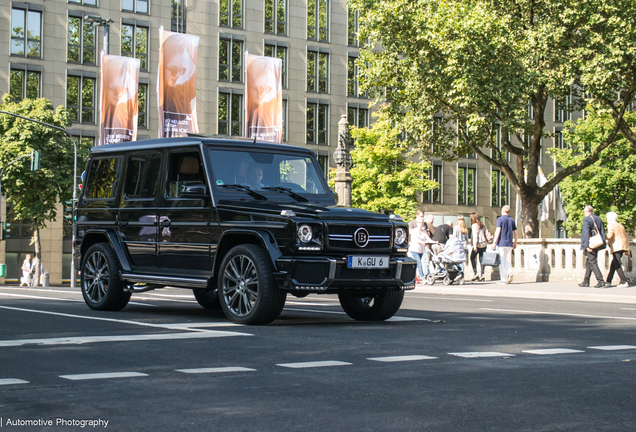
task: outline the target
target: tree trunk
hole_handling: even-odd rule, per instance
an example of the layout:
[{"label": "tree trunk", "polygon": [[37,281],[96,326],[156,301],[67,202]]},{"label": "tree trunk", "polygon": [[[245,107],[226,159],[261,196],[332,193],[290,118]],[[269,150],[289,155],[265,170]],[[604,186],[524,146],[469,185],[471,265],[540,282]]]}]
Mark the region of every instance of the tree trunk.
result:
[{"label": "tree trunk", "polygon": [[35,251],[34,268],[35,270],[33,278],[34,278],[33,282],[33,286],[38,286],[40,282],[41,268],[42,267],[41,262],[41,245],[39,233],[39,229],[34,221],[33,226],[34,233],[33,236],[33,242],[35,246]]},{"label": "tree trunk", "polygon": [[521,196],[521,213],[520,211],[521,219],[520,224],[523,228],[522,232],[523,238],[539,238],[539,207],[538,209],[539,202],[535,202],[535,200],[527,197]]}]

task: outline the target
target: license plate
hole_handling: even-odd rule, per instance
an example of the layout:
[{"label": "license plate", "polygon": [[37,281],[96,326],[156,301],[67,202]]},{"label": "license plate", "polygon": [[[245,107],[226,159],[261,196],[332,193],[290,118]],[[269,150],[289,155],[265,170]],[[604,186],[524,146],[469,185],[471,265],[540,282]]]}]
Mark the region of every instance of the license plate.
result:
[{"label": "license plate", "polygon": [[389,256],[348,256],[348,268],[369,269],[376,269],[389,268]]}]

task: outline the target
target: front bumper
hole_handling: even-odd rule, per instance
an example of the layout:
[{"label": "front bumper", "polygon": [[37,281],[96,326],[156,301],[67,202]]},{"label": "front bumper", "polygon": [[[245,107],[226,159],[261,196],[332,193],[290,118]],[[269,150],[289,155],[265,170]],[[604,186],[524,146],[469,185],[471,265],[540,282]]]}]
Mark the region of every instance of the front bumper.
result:
[{"label": "front bumper", "polygon": [[289,291],[298,291],[308,293],[340,292],[346,290],[373,290],[377,291],[392,290],[407,290],[415,288],[415,278],[417,266],[415,259],[407,257],[391,257],[389,268],[385,269],[350,269],[347,265],[347,257],[334,258],[330,257],[282,257],[276,260],[277,270],[274,274],[276,284],[282,289]]}]

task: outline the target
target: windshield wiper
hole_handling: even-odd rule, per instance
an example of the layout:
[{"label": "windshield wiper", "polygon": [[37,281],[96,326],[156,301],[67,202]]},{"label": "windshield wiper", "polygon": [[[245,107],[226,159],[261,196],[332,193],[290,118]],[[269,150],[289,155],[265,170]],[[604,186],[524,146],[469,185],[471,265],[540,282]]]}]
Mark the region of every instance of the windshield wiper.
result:
[{"label": "windshield wiper", "polygon": [[260,194],[247,186],[239,184],[224,184],[220,185],[217,185],[217,187],[232,189],[242,190],[246,192],[250,195],[260,200],[267,200],[267,197],[261,194]]},{"label": "windshield wiper", "polygon": [[304,202],[308,202],[308,199],[294,192],[289,188],[277,186],[278,187],[264,187],[260,189],[267,190],[278,191],[282,193],[286,193],[298,201]]}]

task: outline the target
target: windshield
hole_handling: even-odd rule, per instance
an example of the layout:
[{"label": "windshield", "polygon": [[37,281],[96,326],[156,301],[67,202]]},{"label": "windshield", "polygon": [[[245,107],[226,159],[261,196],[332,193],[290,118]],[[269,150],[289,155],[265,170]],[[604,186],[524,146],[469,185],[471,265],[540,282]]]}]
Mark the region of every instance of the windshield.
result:
[{"label": "windshield", "polygon": [[245,186],[260,193],[283,195],[286,189],[290,192],[303,195],[325,195],[325,191],[322,180],[322,173],[316,170],[316,166],[313,158],[305,156],[248,151],[210,150],[210,158],[214,174],[214,184],[218,187],[233,185]]}]

